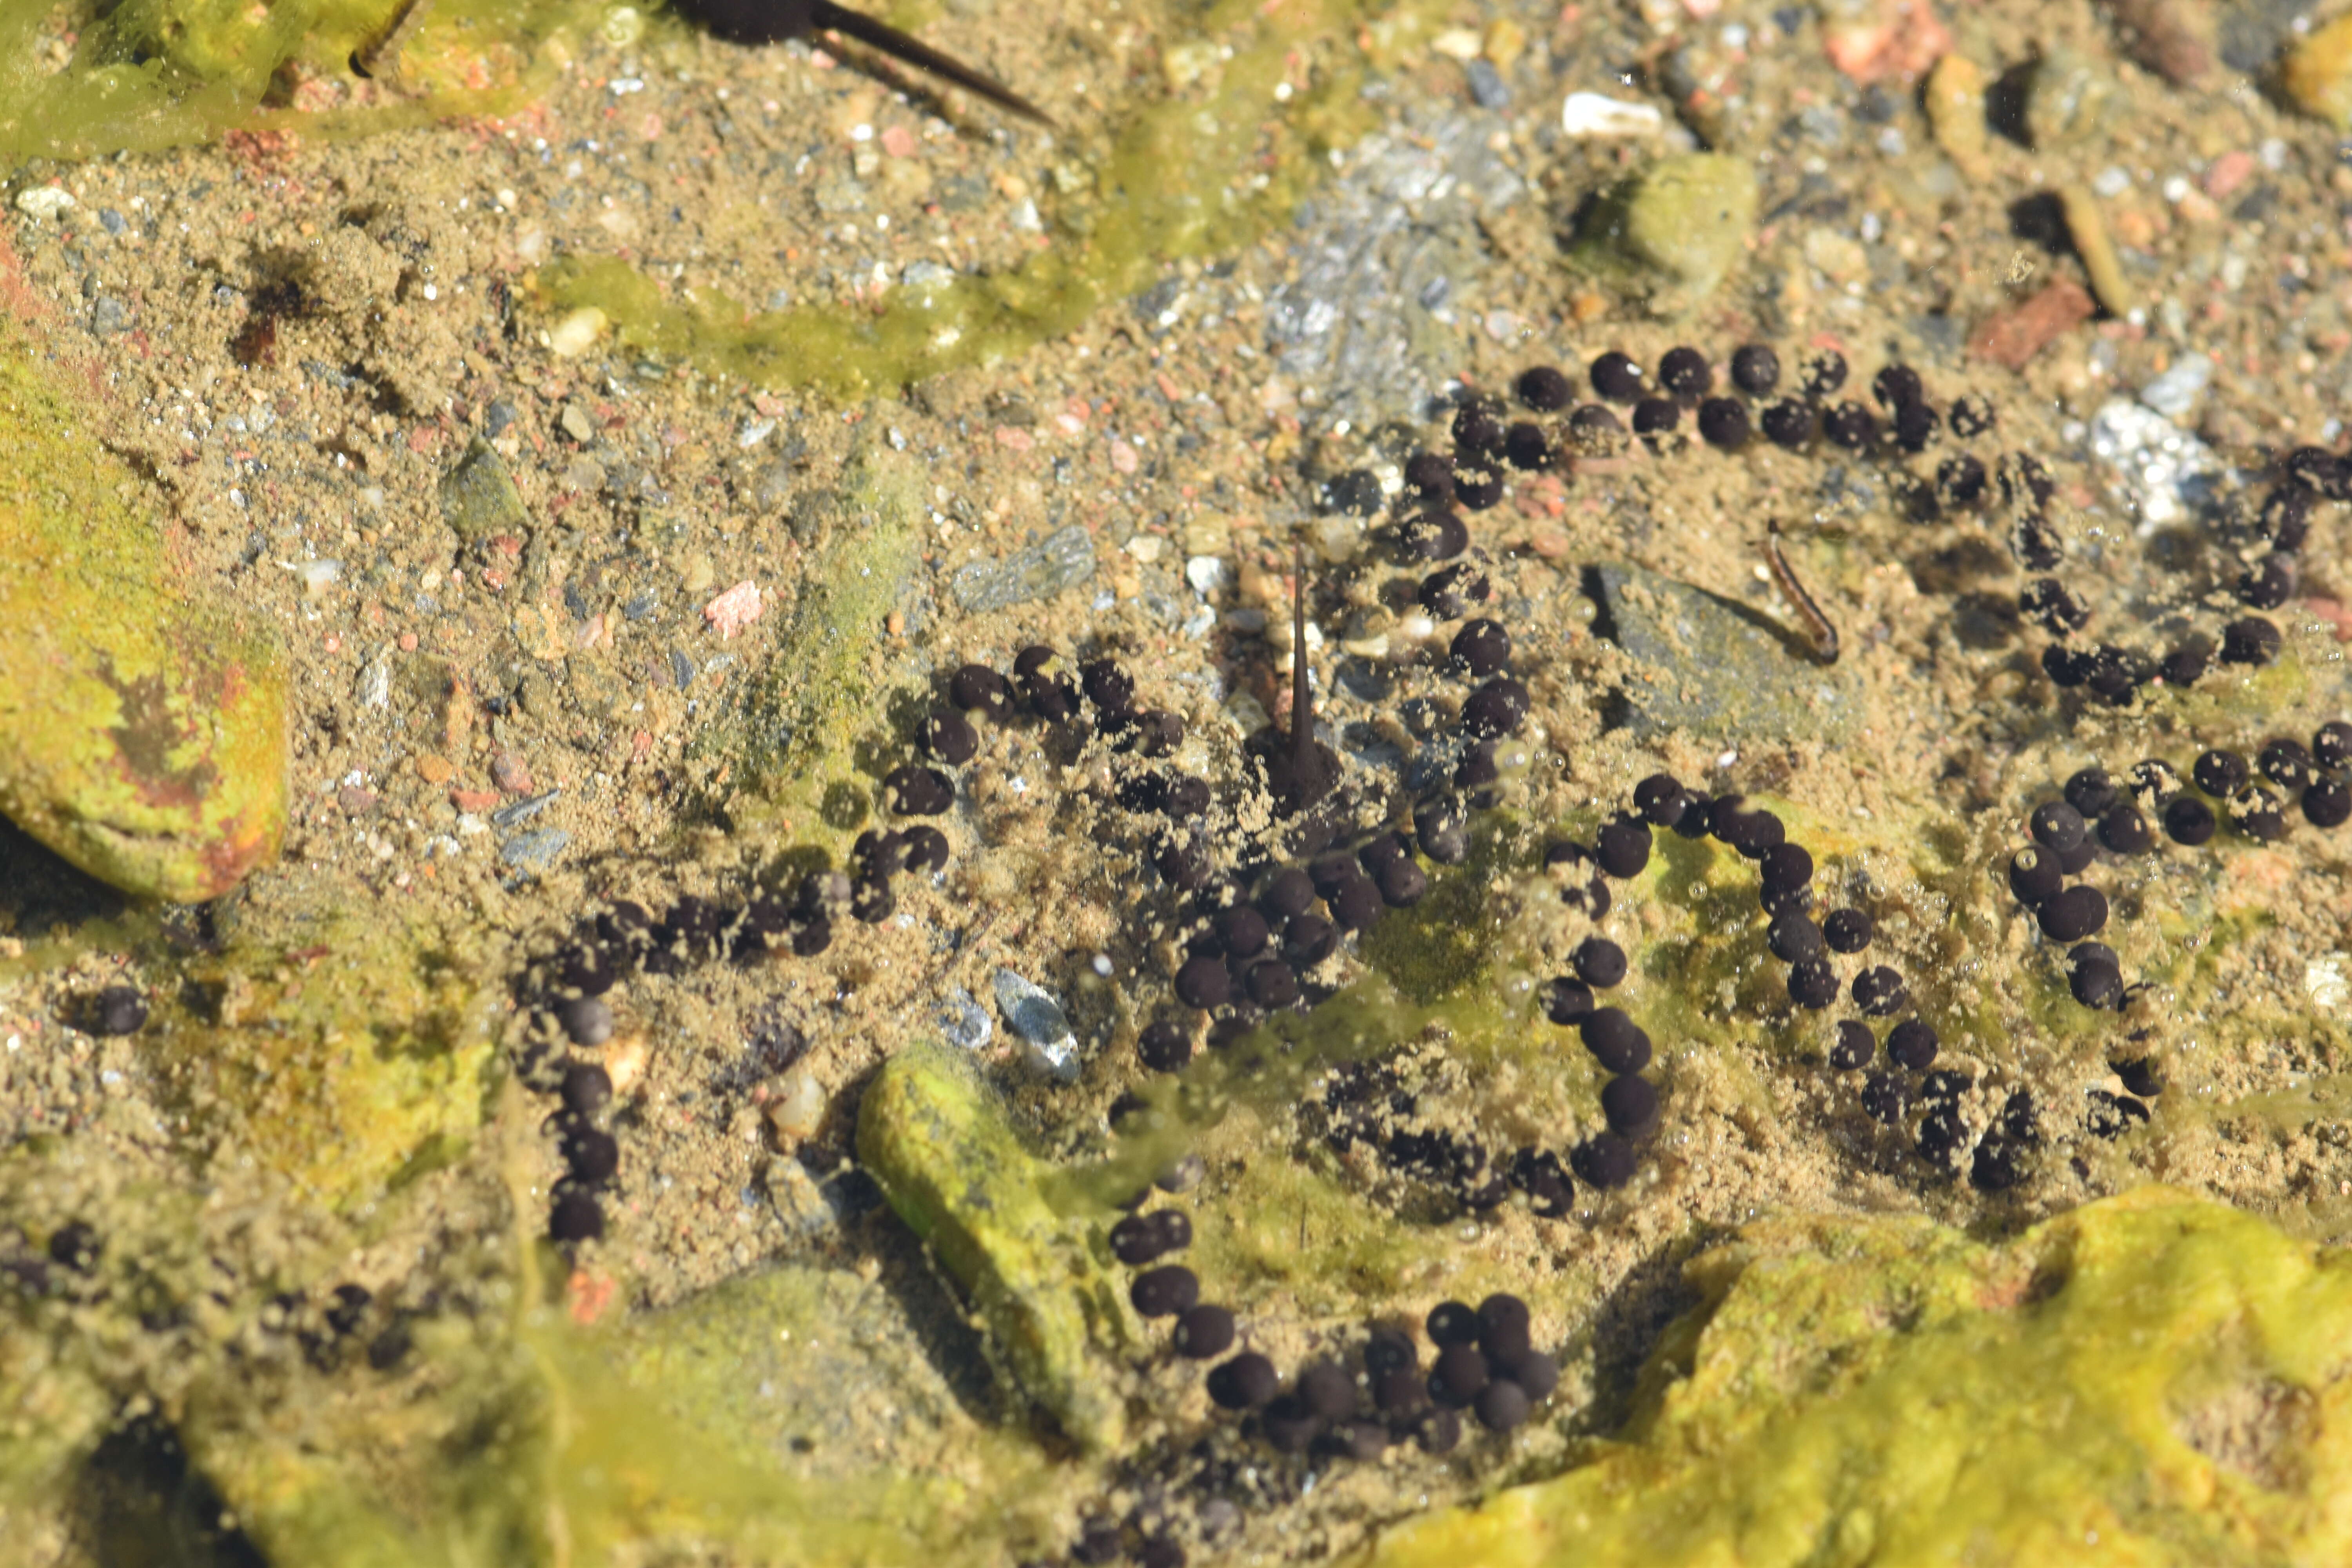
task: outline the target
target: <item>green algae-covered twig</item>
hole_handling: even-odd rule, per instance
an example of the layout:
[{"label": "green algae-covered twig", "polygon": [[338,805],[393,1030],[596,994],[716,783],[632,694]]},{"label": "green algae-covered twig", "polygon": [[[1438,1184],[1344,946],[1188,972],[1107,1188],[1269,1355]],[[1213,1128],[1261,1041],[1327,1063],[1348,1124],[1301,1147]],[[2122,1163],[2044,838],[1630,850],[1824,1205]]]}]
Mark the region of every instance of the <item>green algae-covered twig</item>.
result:
[{"label": "green algae-covered twig", "polygon": [[1123,1439],[1128,1417],[1104,1352],[1124,1347],[1130,1335],[1121,1294],[1089,1245],[1095,1216],[1067,1214],[1047,1200],[1048,1167],[1026,1152],[968,1059],[933,1043],[902,1050],[887,1063],[862,1097],[857,1136],[859,1159],[881,1186],[896,1213],[934,1252],[968,1296],[1017,1383],[1072,1440],[1092,1452],[1108,1451]]},{"label": "green algae-covered twig", "polygon": [[[1146,288],[1167,261],[1233,251],[1285,221],[1327,162],[1322,153],[1372,124],[1372,111],[1359,100],[1365,69],[1358,58],[1334,59],[1286,103],[1276,96],[1303,49],[1342,40],[1370,11],[1360,0],[1290,0],[1277,6],[1228,0],[1202,20],[1210,37],[1245,27],[1206,100],[1178,96],[1143,110],[1120,132],[1095,180],[1103,195],[1084,214],[1084,233],[1064,233],[1054,246],[1007,273],[899,289],[878,315],[824,303],[755,314],[725,299],[671,296],[646,275],[616,258],[562,258],[536,275],[541,301],[557,312],[593,306],[614,321],[621,343],[773,387],[805,386],[839,400],[856,399],[957,368],[992,363],[1075,329],[1100,305]],[[1419,32],[1433,7],[1410,3],[1366,27],[1377,48],[1392,48]],[[1255,150],[1265,133],[1294,142],[1280,157],[1262,163]],[[1240,171],[1264,168],[1263,187],[1243,180]]]}]

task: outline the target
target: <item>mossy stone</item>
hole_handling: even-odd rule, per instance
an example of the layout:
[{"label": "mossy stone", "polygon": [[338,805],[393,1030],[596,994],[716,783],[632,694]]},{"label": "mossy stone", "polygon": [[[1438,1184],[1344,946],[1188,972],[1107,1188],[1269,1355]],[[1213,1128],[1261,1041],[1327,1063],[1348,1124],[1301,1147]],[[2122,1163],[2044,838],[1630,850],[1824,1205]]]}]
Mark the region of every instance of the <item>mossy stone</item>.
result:
[{"label": "mossy stone", "polygon": [[1373,1565],[1701,1563],[1757,1568],[1866,1562],[1882,1568],[1958,1562],[2236,1564],[2343,1562],[2352,1551],[2352,1520],[2339,1504],[2352,1480],[2352,1384],[2343,1378],[2341,1348],[2352,1328],[2352,1270],[2341,1255],[2288,1237],[2262,1219],[2171,1188],[2144,1188],[2052,1218],[2006,1244],[1983,1245],[1923,1218],[1789,1217],[1759,1224],[1685,1267],[1701,1304],[1668,1329],[1643,1372],[1627,1438],[1569,1474],[1402,1525],[1358,1561]]},{"label": "mossy stone", "polygon": [[1571,261],[1612,279],[1622,287],[1646,298],[1653,310],[1664,315],[1695,309],[1712,294],[1739,256],[1758,216],[1759,187],[1754,169],[1745,161],[1720,153],[1695,153],[1663,158],[1601,195],[1580,226]]},{"label": "mossy stone", "polygon": [[287,673],[276,642],[237,622],[223,605],[177,591],[166,523],[141,505],[145,487],[91,435],[91,416],[42,363],[31,337],[3,320],[0,326],[0,813],[81,869],[134,896],[193,902],[216,898],[276,855],[287,816]]},{"label": "mossy stone", "polygon": [[530,517],[503,458],[486,440],[475,436],[456,465],[441,479],[437,493],[444,519],[465,545],[500,535],[520,536],[530,528]]}]

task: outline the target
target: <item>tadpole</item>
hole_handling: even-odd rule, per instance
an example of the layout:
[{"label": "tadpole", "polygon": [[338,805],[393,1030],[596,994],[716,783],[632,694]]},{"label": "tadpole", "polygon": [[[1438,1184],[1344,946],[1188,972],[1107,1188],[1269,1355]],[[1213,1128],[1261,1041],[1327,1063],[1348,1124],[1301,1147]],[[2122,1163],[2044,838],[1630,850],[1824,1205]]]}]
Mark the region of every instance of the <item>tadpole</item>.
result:
[{"label": "tadpole", "polygon": [[1044,111],[992,78],[874,18],[823,0],[678,0],[674,9],[723,40],[750,45],[775,43],[828,30],[850,37],[894,58],[961,87],[1004,109],[1044,124],[1054,123]]}]

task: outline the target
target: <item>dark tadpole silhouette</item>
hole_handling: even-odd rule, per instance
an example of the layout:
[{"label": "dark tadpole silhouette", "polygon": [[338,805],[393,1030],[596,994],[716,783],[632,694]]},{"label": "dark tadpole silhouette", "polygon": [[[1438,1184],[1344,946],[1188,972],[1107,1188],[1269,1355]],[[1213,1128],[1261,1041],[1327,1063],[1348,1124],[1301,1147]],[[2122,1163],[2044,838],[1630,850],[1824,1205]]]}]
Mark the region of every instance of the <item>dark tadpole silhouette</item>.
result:
[{"label": "dark tadpole silhouette", "polygon": [[1277,810],[1285,816],[1296,816],[1319,804],[1336,789],[1341,766],[1334,752],[1316,740],[1305,631],[1304,595],[1306,576],[1302,549],[1294,548],[1293,698],[1289,732],[1286,737],[1271,726],[1258,734],[1254,748],[1258,756]]},{"label": "dark tadpole silhouette", "polygon": [[823,0],[676,0],[675,10],[723,40],[756,46],[807,37],[819,30],[842,34],[890,57],[961,87],[1004,109],[1050,126],[1054,122],[1045,112],[996,80],[871,17]]}]

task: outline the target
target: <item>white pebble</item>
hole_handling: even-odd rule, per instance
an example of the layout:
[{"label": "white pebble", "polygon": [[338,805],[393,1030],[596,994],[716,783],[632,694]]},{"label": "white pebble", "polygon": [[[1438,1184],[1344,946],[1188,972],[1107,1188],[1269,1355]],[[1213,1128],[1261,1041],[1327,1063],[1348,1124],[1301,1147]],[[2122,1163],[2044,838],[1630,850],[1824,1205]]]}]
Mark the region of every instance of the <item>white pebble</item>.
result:
[{"label": "white pebble", "polygon": [[75,198],[68,191],[57,186],[37,186],[22,191],[16,197],[15,204],[20,212],[35,219],[55,219],[77,205]]},{"label": "white pebble", "polygon": [[1654,106],[1613,100],[1594,92],[1581,91],[1569,94],[1562,104],[1561,127],[1564,133],[1575,137],[1628,137],[1654,134],[1663,127],[1663,115]]}]

